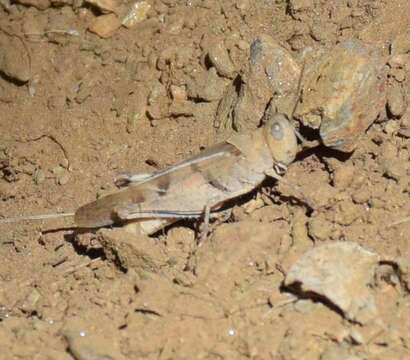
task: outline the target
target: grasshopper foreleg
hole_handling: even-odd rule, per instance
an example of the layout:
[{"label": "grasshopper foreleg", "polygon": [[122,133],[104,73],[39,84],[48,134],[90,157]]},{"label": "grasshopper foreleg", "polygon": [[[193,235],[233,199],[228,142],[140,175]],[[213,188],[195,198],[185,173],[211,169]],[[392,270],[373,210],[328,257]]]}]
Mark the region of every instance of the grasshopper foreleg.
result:
[{"label": "grasshopper foreleg", "polygon": [[211,212],[211,208],[210,201],[208,201],[205,206],[204,208],[203,215],[203,221],[202,228],[200,232],[199,241],[199,243],[202,243],[206,238],[208,234],[209,230],[209,223]]}]

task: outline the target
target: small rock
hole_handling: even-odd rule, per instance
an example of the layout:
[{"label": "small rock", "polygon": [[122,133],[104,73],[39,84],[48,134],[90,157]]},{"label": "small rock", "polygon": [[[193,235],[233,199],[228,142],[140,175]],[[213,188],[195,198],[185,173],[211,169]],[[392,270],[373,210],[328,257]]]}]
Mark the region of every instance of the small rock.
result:
[{"label": "small rock", "polygon": [[399,157],[398,150],[395,144],[390,142],[386,142],[381,145],[380,151],[381,155],[377,158],[383,173],[387,176],[398,181],[406,175],[406,168],[403,164],[401,159]]},{"label": "small rock", "polygon": [[57,166],[56,166],[50,171],[57,177],[64,173],[65,169],[59,165]]},{"label": "small rock", "polygon": [[84,1],[96,7],[104,13],[118,13],[120,9],[122,4],[122,0],[86,0]]},{"label": "small rock", "polygon": [[235,73],[235,67],[232,62],[229,55],[227,50],[223,43],[224,42],[218,42],[208,50],[208,57],[210,61],[220,75],[228,78],[232,78]]},{"label": "small rock", "polygon": [[63,173],[65,174],[62,174],[58,177],[57,181],[59,185],[64,185],[68,183],[70,178],[68,174],[67,173]]},{"label": "small rock", "polygon": [[27,51],[20,39],[16,37],[9,37],[2,34],[0,37],[0,72],[4,73],[8,77],[18,82],[26,82],[30,80],[31,76],[31,70],[29,58]]},{"label": "small rock", "polygon": [[61,160],[60,165],[62,168],[67,169],[69,168],[69,160],[67,158],[63,158],[65,159]]},{"label": "small rock", "polygon": [[122,25],[128,28],[132,28],[134,27],[139,23],[147,19],[148,13],[151,8],[151,5],[146,1],[140,1],[132,4],[131,7],[128,12],[125,16],[122,21]]},{"label": "small rock", "polygon": [[140,125],[140,120],[142,116],[140,115],[143,115],[139,112],[133,111],[134,112],[129,112],[127,115],[127,120],[126,129],[127,133],[131,134],[136,132],[138,129]]},{"label": "small rock", "polygon": [[38,169],[34,174],[34,181],[37,185],[43,183],[46,177],[46,176],[44,171],[40,169]]},{"label": "small rock", "polygon": [[152,119],[159,119],[164,117],[168,115],[168,101],[169,101],[167,92],[165,88],[159,81],[156,81],[151,84],[151,90],[147,97],[147,101],[148,105],[147,112]]},{"label": "small rock", "polygon": [[404,116],[403,116],[401,120],[399,134],[403,136],[403,137],[410,138],[410,112],[406,112]]},{"label": "small rock", "polygon": [[112,36],[115,32],[121,25],[121,20],[114,14],[104,15],[98,16],[89,28],[89,31],[94,33],[103,38],[108,38]]},{"label": "small rock", "polygon": [[316,247],[304,254],[291,268],[287,274],[284,282],[285,286],[293,287],[297,293],[307,296],[313,293],[328,300],[341,311],[347,319],[364,324],[376,317],[377,311],[374,299],[370,291],[369,284],[373,279],[376,266],[379,260],[378,255],[352,242],[335,242]]},{"label": "small rock", "polygon": [[403,128],[401,129],[400,129],[398,133],[402,136],[406,138],[410,138],[410,128]]},{"label": "small rock", "polygon": [[126,110],[126,116],[127,120],[126,127],[126,131],[131,134],[137,131],[146,117],[147,107],[147,95],[148,89],[144,89],[138,86],[134,91],[135,91],[132,97],[129,101],[128,106],[124,107]]},{"label": "small rock", "polygon": [[187,98],[187,92],[185,87],[183,86],[170,85],[170,92],[173,99],[173,100],[178,101],[185,101]]},{"label": "small rock", "polygon": [[371,198],[371,192],[368,186],[363,186],[358,189],[352,194],[352,200],[357,204],[364,204],[369,203],[369,202]]},{"label": "small rock", "polygon": [[403,91],[401,87],[398,83],[394,82],[388,87],[387,92],[387,103],[388,109],[390,113],[394,118],[398,118],[402,116],[404,113],[406,109],[406,102],[404,96]]},{"label": "small rock", "polygon": [[398,121],[396,120],[388,120],[384,125],[384,129],[385,133],[391,135],[397,133],[400,129],[400,125]]},{"label": "small rock", "polygon": [[349,164],[344,164],[344,165],[337,167],[333,173],[333,184],[336,188],[340,190],[344,190],[350,186],[353,180],[354,176],[355,168],[353,165]]},{"label": "small rock", "polygon": [[251,5],[251,1],[249,0],[238,0],[235,5],[236,8],[242,12],[244,12],[249,9],[250,5]]},{"label": "small rock", "polygon": [[35,311],[36,311],[36,306],[38,302],[41,297],[41,295],[38,291],[38,290],[34,288],[27,296],[19,307],[22,311],[29,314]]}]

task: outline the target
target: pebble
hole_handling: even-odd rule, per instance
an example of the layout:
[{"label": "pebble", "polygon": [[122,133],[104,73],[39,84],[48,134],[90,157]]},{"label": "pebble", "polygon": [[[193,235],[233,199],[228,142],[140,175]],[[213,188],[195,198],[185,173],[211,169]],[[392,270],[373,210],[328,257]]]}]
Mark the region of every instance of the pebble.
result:
[{"label": "pebble", "polygon": [[400,125],[398,121],[396,120],[390,120],[384,123],[384,132],[387,134],[391,135],[397,133],[400,129]]},{"label": "pebble", "polygon": [[60,165],[62,167],[65,169],[68,169],[69,165],[69,162],[67,158],[63,158],[65,159],[61,160]]},{"label": "pebble", "polygon": [[406,109],[406,103],[404,95],[401,86],[396,82],[394,82],[388,87],[387,92],[387,103],[388,109],[391,115],[396,118],[400,118],[404,113]]},{"label": "pebble", "polygon": [[34,288],[26,297],[22,303],[19,307],[23,312],[30,314],[36,311],[37,309],[37,304],[41,297],[41,295],[38,291],[38,290]]},{"label": "pebble", "polygon": [[9,37],[1,33],[0,38],[0,71],[9,77],[19,82],[26,82],[30,80],[31,76],[31,69],[28,54],[26,49],[20,40],[16,37]]},{"label": "pebble", "polygon": [[132,111],[127,114],[127,120],[126,129],[127,133],[131,134],[136,132],[138,130],[141,116],[142,115],[138,112]]},{"label": "pebble", "polygon": [[151,8],[151,5],[146,1],[140,1],[132,4],[131,7],[128,12],[125,16],[122,21],[122,25],[128,28],[132,28],[134,27],[139,23],[147,19],[148,13]]},{"label": "pebble", "polygon": [[179,101],[183,101],[187,100],[187,94],[185,86],[170,85],[170,92],[173,99],[174,100]]},{"label": "pebble", "polygon": [[68,174],[65,173],[58,177],[57,181],[59,185],[64,185],[68,183],[69,179],[70,179]]},{"label": "pebble", "polygon": [[410,113],[408,112],[406,112],[404,116],[403,116],[401,120],[399,134],[404,137],[409,138],[410,138]]},{"label": "pebble", "polygon": [[121,25],[121,20],[114,14],[109,14],[105,15],[98,16],[90,26],[89,31],[96,34],[102,38],[108,38],[112,36],[115,32]]},{"label": "pebble", "polygon": [[120,0],[86,0],[84,1],[96,7],[102,11],[104,13],[118,13],[121,6],[122,1]]},{"label": "pebble", "polygon": [[34,181],[37,185],[43,183],[46,177],[45,172],[43,170],[39,169],[35,172],[34,177]]},{"label": "pebble", "polygon": [[219,75],[229,78],[233,77],[235,73],[235,67],[231,60],[227,50],[223,43],[224,42],[218,42],[211,47],[208,51],[208,57],[213,66],[215,67]]},{"label": "pebble", "polygon": [[371,196],[371,192],[370,190],[367,186],[363,186],[352,194],[352,200],[357,204],[365,204],[370,202]]},{"label": "pebble", "polygon": [[235,5],[236,8],[242,12],[246,12],[249,8],[251,4],[251,1],[249,0],[238,0]]}]

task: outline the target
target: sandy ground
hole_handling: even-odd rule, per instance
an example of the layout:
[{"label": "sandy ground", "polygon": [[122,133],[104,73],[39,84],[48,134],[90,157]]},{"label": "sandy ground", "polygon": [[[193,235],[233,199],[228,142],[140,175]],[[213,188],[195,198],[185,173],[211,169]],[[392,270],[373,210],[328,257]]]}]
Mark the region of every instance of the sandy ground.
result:
[{"label": "sandy ground", "polygon": [[[410,355],[410,221],[394,224],[410,216],[410,113],[405,102],[409,90],[408,65],[390,63],[385,81],[389,103],[359,142],[354,152],[346,154],[322,146],[303,152],[289,168],[284,179],[295,186],[270,182],[232,203],[233,211],[229,220],[212,222],[210,236],[198,247],[195,222],[181,222],[151,237],[134,237],[119,227],[85,232],[73,232],[71,219],[0,224],[0,358],[49,360],[166,359],[408,359]],[[186,158],[236,133],[237,128],[247,132],[261,119],[253,104],[243,103],[244,111],[254,115],[254,124],[237,121],[221,107],[248,72],[251,43],[261,35],[267,35],[286,50],[299,66],[311,66],[326,52],[347,39],[361,39],[385,56],[410,54],[410,3],[406,0],[282,0],[272,1],[226,0],[148,0],[149,11],[139,23],[130,28],[116,27],[105,39],[88,30],[96,19],[112,14],[112,10],[101,10],[101,2],[30,0],[11,2],[0,0],[0,217],[75,211],[80,206],[116,189],[112,180],[119,174],[152,172]],[[353,319],[327,299],[284,286],[284,280],[292,266],[311,249],[339,241],[352,241],[380,256],[370,280],[364,284],[377,310],[369,319]],[[296,187],[319,206],[312,209],[298,194]],[[318,139],[317,131],[300,128],[311,139]],[[290,109],[296,98],[288,95],[284,108]],[[106,1],[108,5],[126,3]]]}]

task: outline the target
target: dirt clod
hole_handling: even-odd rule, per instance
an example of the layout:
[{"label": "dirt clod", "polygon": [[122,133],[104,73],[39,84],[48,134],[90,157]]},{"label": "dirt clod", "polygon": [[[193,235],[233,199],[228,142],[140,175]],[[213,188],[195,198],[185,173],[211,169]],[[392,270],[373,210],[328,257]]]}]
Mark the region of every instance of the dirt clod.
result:
[{"label": "dirt clod", "polygon": [[393,117],[397,118],[402,116],[406,109],[406,100],[405,100],[403,92],[400,85],[398,83],[394,82],[388,87],[387,94],[387,101],[388,109]]}]

